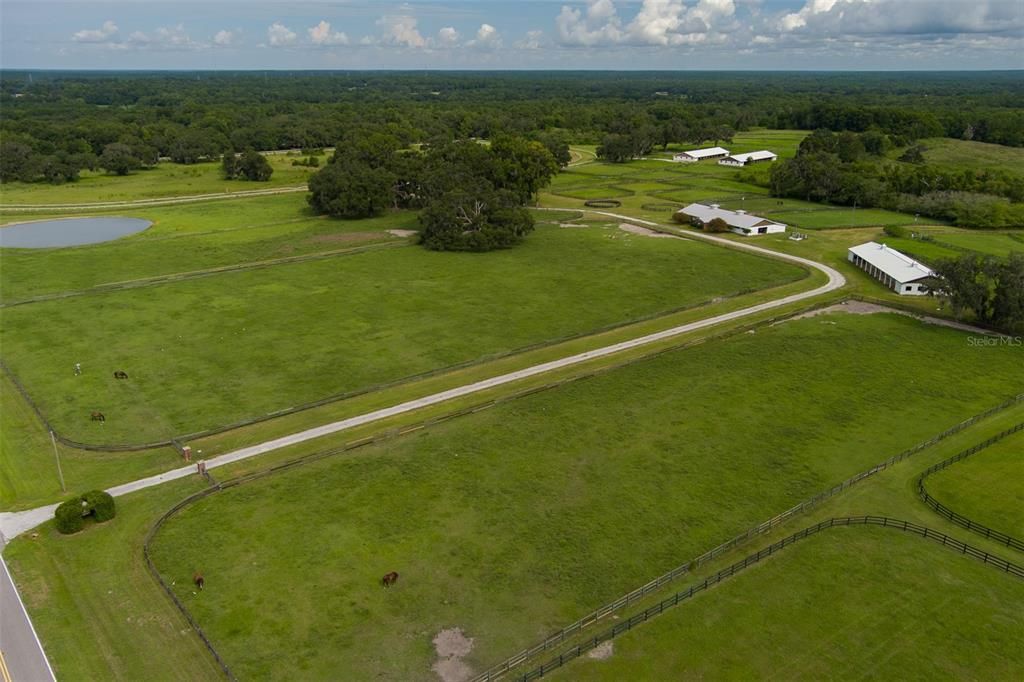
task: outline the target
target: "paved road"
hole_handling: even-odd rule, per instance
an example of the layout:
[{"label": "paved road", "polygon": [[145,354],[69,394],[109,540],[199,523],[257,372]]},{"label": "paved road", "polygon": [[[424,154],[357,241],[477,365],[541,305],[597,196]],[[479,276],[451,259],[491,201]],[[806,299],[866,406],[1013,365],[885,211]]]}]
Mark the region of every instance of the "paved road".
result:
[{"label": "paved road", "polygon": [[10,679],[4,678],[4,682],[45,682],[54,681],[55,677],[22,603],[4,562],[0,557],[0,676],[5,667]]},{"label": "paved road", "polygon": [[[694,232],[686,236],[721,243],[730,247],[779,258],[819,270],[827,275],[829,281],[817,288],[650,334],[511,372],[342,420],[309,429],[221,455],[207,460],[207,468],[212,469],[293,445],[434,405],[532,377],[647,345],[683,334],[741,318],[820,295],[838,289],[845,284],[845,277],[833,268],[801,257],[780,253],[757,246]],[[0,513],[0,533],[9,539],[50,519],[56,504],[22,512]],[[188,466],[107,489],[115,497],[195,474],[195,466]],[[654,226],[658,223],[604,211],[588,211],[626,221]]]},{"label": "paved road", "polygon": [[[218,456],[207,461],[207,468],[212,469],[293,445],[521,380],[647,345],[683,334],[741,318],[820,295],[842,287],[846,283],[843,275],[832,268],[801,257],[783,254],[749,244],[694,232],[688,236],[797,263],[824,272],[829,281],[817,288],[618,343],[526,368],[296,433]],[[51,670],[4,566],[0,642],[15,682],[53,679]],[[57,505],[53,504],[27,511],[0,514],[0,543],[50,520]],[[196,474],[194,466],[187,466],[107,489],[115,497]],[[628,222],[651,226],[657,223],[606,211],[587,211]]]}]

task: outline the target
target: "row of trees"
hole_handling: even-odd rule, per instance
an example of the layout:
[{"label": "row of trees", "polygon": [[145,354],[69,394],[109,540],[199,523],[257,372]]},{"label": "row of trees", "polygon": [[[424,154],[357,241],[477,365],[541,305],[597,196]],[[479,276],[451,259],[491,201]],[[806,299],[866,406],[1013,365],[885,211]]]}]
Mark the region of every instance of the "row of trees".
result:
[{"label": "row of trees", "polygon": [[657,125],[647,125],[625,132],[615,132],[604,136],[596,151],[598,158],[615,163],[622,163],[645,156],[658,144],[665,150],[670,144],[698,144],[709,141],[717,144],[731,142],[736,132],[731,126],[722,124],[716,125],[705,123],[701,125],[688,125],[684,119],[673,118]]},{"label": "row of trees", "polygon": [[980,256],[976,254],[966,254],[956,259],[943,260],[937,264],[936,272],[942,279],[938,285],[949,302],[955,314],[960,317],[970,314],[979,322],[1011,333],[1024,331],[1024,254],[1015,252],[1005,259],[999,259],[992,256]]},{"label": "row of trees", "polygon": [[1024,176],[1005,171],[964,169],[954,170],[927,165],[920,149],[903,157],[910,163],[895,163],[884,156],[894,144],[890,137],[879,131],[835,133],[819,129],[803,140],[794,159],[774,164],[769,174],[772,195],[861,207],[879,207],[924,215],[967,227],[994,228],[1024,225]]},{"label": "row of trees", "polygon": [[524,208],[559,169],[558,158],[568,159],[568,147],[551,140],[553,150],[540,141],[519,137],[501,137],[488,144],[473,140],[452,141],[417,151],[402,148],[399,140],[381,132],[360,132],[338,143],[335,153],[324,168],[310,177],[308,202],[317,212],[343,218],[358,218],[376,215],[389,208],[420,208],[421,242],[430,249],[484,251],[514,245],[533,229],[533,218]]}]

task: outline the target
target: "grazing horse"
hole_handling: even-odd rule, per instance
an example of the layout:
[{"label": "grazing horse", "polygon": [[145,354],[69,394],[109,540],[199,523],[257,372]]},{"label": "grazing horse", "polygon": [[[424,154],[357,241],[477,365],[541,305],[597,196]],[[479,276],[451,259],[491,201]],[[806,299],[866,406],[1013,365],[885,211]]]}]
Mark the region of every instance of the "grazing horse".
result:
[{"label": "grazing horse", "polygon": [[92,411],[90,417],[92,421],[96,421],[105,422],[105,416],[102,412],[96,411]]},{"label": "grazing horse", "polygon": [[202,591],[204,588],[205,581],[202,575],[198,572],[193,575],[193,581],[198,590]]},{"label": "grazing horse", "polygon": [[114,379],[128,379],[128,373],[122,370],[118,370],[113,373]]},{"label": "grazing horse", "polygon": [[384,575],[381,580],[381,584],[386,588],[391,586],[398,582],[399,575],[397,572],[392,571]]}]

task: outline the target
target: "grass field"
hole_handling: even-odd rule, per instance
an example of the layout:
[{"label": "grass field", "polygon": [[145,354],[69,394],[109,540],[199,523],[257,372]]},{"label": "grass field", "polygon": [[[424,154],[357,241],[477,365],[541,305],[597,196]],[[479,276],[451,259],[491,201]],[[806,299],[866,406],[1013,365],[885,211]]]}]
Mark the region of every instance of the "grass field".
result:
[{"label": "grass field", "polygon": [[999,256],[1006,256],[1013,252],[1024,253],[1024,232],[1016,233],[992,233],[976,231],[972,233],[961,232],[957,233],[945,233],[935,234],[934,238],[941,243],[950,244],[985,254]]},{"label": "grass field", "polygon": [[56,186],[44,183],[5,183],[0,210],[7,204],[78,204],[204,194],[219,192],[244,191],[303,185],[315,169],[291,166],[296,157],[280,154],[267,157],[275,171],[268,182],[254,182],[238,180],[224,180],[220,162],[212,162],[184,165],[166,162],[149,169],[140,170],[125,176],[112,175],[102,171],[84,171],[78,181]]},{"label": "grass field", "polygon": [[[401,248],[251,271],[236,272],[141,288],[36,303],[2,310],[4,360],[63,434],[84,442],[147,442],[217,426],[325,397],[603,327],[801,278],[805,273],[794,266],[694,242],[636,237],[609,225],[582,229],[542,227],[518,248],[485,255],[430,252],[419,248]],[[106,413],[105,425],[88,421],[92,409]],[[115,368],[127,370],[132,379],[118,382],[111,377]],[[76,378],[70,368],[82,362],[84,375]]]},{"label": "grass field", "polygon": [[883,529],[857,527],[836,529],[811,537],[614,641],[614,652],[608,660],[580,659],[550,677],[561,680],[776,679],[799,680],[844,679],[914,680],[961,679],[1015,679],[1024,667],[1024,623],[1018,606],[1024,602],[1024,582],[923,539]]},{"label": "grass field", "polygon": [[34,296],[85,289],[99,285],[242,264],[350,249],[388,242],[400,244],[407,240],[387,233],[389,229],[416,229],[416,215],[409,212],[394,212],[378,218],[362,220],[332,220],[315,216],[309,211],[303,194],[286,195],[132,210],[130,215],[152,220],[154,225],[135,236],[95,245],[53,249],[3,249],[0,253],[0,288],[4,301],[15,301]]},{"label": "grass field", "polygon": [[[231,490],[189,507],[156,537],[155,559],[240,677],[276,677],[296,669],[313,678],[344,668],[354,677],[430,678],[430,638],[443,627],[461,626],[477,643],[468,663],[481,667],[745,528],[1018,390],[1024,377],[1016,348],[993,349],[985,354],[964,353],[965,334],[893,316],[838,316],[801,320],[713,345],[668,355],[552,392],[517,401],[344,459],[330,459]],[[399,589],[383,592],[376,579],[391,569],[403,574]],[[194,570],[203,570],[208,588],[201,596],[191,595],[187,580]]]},{"label": "grass field", "polygon": [[806,229],[816,229],[842,227],[862,227],[892,225],[912,225],[916,222],[914,216],[880,209],[833,208],[829,210],[789,212],[781,211],[772,213],[771,218],[787,224]]},{"label": "grass field", "polygon": [[927,490],[931,495],[951,509],[975,521],[1018,538],[1024,538],[1024,435],[1017,435],[994,445],[929,477],[926,481]]},{"label": "grass field", "polygon": [[[926,147],[924,154],[925,160],[930,164],[961,170],[966,168],[979,171],[988,170],[1003,170],[1021,174],[1024,167],[1024,150],[995,144],[947,138],[929,138],[918,141]],[[892,158],[898,158],[906,148],[899,148],[891,153]]]}]

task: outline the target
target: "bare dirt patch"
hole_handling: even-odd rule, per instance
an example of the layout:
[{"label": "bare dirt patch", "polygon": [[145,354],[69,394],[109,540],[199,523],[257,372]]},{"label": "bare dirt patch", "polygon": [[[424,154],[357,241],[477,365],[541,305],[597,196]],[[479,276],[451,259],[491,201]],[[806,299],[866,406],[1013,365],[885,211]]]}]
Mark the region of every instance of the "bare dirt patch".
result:
[{"label": "bare dirt patch", "polygon": [[825,314],[844,313],[859,315],[866,315],[886,313],[893,313],[913,318],[925,323],[971,332],[989,335],[994,334],[987,330],[951,320],[924,315],[915,314],[910,312],[882,305],[860,301],[852,300],[845,302],[815,309],[772,324],[782,324],[789,321],[820,316]]},{"label": "bare dirt patch", "polygon": [[655,231],[648,228],[627,223],[619,223],[619,229],[632,234],[654,238],[680,238],[671,235]]},{"label": "bare dirt patch", "polygon": [[559,227],[564,228],[584,228],[588,227],[587,225],[568,222],[558,222]]},{"label": "bare dirt patch", "polygon": [[602,643],[586,654],[588,658],[596,660],[607,660],[613,655],[614,649],[613,641],[609,640]]},{"label": "bare dirt patch", "polygon": [[417,234],[417,231],[413,230],[401,229],[390,229],[386,232],[393,236],[407,238]]},{"label": "bare dirt patch", "polygon": [[379,232],[347,232],[342,233],[318,235],[311,237],[307,240],[310,243],[335,243],[342,244],[363,242],[378,239],[382,236]]},{"label": "bare dirt patch", "polygon": [[466,637],[462,629],[456,627],[440,631],[432,640],[438,657],[432,668],[443,682],[463,682],[472,676],[472,668],[460,659],[470,654],[473,648],[473,638]]}]

